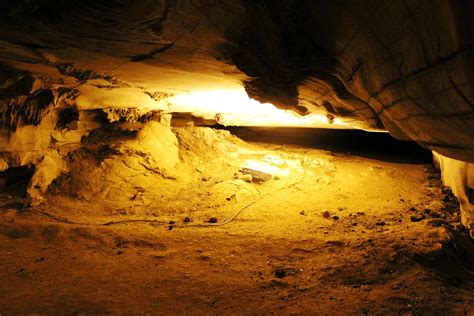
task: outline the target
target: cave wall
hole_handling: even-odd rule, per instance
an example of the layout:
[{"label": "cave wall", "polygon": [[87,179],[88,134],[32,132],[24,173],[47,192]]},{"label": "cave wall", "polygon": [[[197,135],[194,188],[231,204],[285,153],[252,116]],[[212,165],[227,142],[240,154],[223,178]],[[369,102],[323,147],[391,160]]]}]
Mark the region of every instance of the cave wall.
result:
[{"label": "cave wall", "polygon": [[444,185],[450,187],[458,199],[461,210],[461,220],[464,226],[470,228],[471,237],[474,238],[474,164],[465,162],[450,158],[434,152],[433,156],[435,165],[438,167],[442,175],[442,181]]},{"label": "cave wall", "polygon": [[271,102],[280,107],[293,109],[299,113],[321,113],[359,128],[388,130],[395,138],[415,141],[447,157],[463,162],[474,162],[474,94],[473,90],[474,2],[466,0],[370,0],[348,1],[304,0],[259,1],[243,0],[172,0],[150,1],[102,0],[74,2],[63,0],[27,0],[0,2],[0,168],[29,164],[38,164],[46,157],[55,157],[55,152],[65,152],[81,143],[80,139],[99,126],[105,109],[144,111],[173,111],[172,97],[178,93],[204,89],[226,89],[244,86],[248,94],[258,100]]},{"label": "cave wall", "polygon": [[474,158],[474,95],[473,91],[474,47],[474,3],[470,1],[421,1],[285,1],[249,3],[247,9],[250,14],[250,21],[245,32],[238,41],[241,52],[235,59],[238,67],[253,76],[245,82],[248,92],[255,97],[266,100],[278,100],[283,105],[326,107],[334,115],[356,115],[358,119],[363,119],[375,127],[384,126],[397,138],[415,140],[425,146],[451,157],[472,162]]}]

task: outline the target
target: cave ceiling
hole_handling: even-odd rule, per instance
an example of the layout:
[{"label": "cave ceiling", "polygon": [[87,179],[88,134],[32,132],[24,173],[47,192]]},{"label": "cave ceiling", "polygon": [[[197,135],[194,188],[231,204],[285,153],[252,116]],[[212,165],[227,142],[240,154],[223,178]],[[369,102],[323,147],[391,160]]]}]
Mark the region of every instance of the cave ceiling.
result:
[{"label": "cave ceiling", "polygon": [[136,107],[174,111],[173,97],[182,93],[206,90],[245,90],[250,97],[305,115],[315,113],[337,118],[355,127],[374,130],[387,130],[396,138],[416,141],[422,145],[448,156],[466,161],[474,161],[474,49],[474,1],[424,0],[322,1],[304,0],[264,1],[208,0],[140,1],[108,0],[90,1],[32,0],[28,1],[2,1],[0,5],[0,122],[3,128],[12,128],[16,123],[13,113],[29,112],[23,123],[36,124],[45,108],[72,104],[80,109]]}]

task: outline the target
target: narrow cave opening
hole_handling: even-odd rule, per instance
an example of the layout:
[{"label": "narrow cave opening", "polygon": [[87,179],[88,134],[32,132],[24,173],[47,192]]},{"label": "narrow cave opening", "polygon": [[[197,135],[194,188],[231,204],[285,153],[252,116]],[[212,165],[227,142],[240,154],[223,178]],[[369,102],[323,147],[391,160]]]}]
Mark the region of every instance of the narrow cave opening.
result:
[{"label": "narrow cave opening", "polygon": [[422,147],[418,144],[414,142],[397,140],[387,133],[373,133],[359,130],[349,129],[343,130],[337,129],[333,129],[290,127],[226,127],[231,133],[246,141],[257,142],[261,142],[284,145],[293,145],[329,151],[336,153],[353,155],[393,162],[420,164],[429,164],[433,161],[431,151]]}]

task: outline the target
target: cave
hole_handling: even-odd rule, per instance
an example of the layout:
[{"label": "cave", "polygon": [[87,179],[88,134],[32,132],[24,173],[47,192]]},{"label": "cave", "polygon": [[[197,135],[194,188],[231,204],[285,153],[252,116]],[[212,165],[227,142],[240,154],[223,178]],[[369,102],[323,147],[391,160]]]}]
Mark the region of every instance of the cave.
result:
[{"label": "cave", "polygon": [[474,1],[451,0],[93,0],[4,0],[0,2],[0,315],[328,315],[474,315]]}]

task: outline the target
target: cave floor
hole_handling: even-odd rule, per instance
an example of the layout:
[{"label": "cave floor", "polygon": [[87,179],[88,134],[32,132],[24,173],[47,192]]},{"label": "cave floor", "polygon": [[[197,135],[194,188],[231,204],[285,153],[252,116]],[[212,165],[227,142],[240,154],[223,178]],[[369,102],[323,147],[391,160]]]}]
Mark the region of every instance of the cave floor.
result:
[{"label": "cave floor", "polygon": [[64,315],[113,314],[182,314],[201,315],[218,314],[419,315],[472,315],[474,311],[474,246],[460,226],[459,211],[452,202],[452,195],[441,186],[438,173],[428,164],[410,164],[292,145],[253,143],[251,149],[274,161],[282,157],[289,172],[279,177],[262,183],[249,183],[232,177],[233,163],[212,166],[195,174],[202,174],[196,182],[179,182],[179,176],[167,176],[166,181],[175,182],[175,190],[168,195],[141,187],[137,192],[115,191],[116,200],[108,203],[82,198],[61,196],[53,190],[45,203],[37,207],[23,207],[24,200],[4,194],[0,196],[0,315],[39,314]]}]

